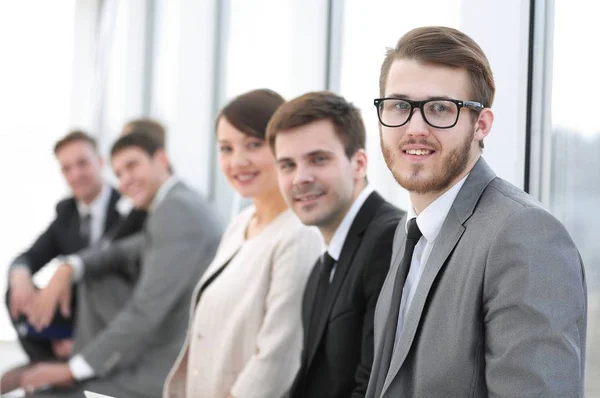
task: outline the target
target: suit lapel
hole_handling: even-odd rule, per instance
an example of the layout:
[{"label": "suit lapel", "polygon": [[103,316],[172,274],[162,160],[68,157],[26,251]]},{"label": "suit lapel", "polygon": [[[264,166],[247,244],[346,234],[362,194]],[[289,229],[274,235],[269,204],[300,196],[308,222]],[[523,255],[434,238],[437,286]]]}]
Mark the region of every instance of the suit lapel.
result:
[{"label": "suit lapel", "polygon": [[423,272],[406,317],[400,338],[396,341],[393,355],[382,392],[383,397],[405,361],[414,340],[428,296],[439,272],[447,262],[452,252],[459,241],[465,230],[464,224],[473,213],[478,202],[484,190],[495,177],[492,171],[481,157],[474,167],[457,196],[443,224],[427,262],[424,266]]},{"label": "suit lapel", "polygon": [[[334,278],[328,291],[324,305],[324,309],[317,323],[316,328],[315,338],[308,347],[308,356],[307,367],[309,366],[316,353],[325,330],[331,311],[351,266],[357,249],[360,244],[365,231],[369,225],[378,209],[384,201],[382,197],[374,191],[368,197],[357,214],[352,224],[344,242],[340,256],[335,268]],[[312,306],[307,308],[313,309],[314,303],[314,297],[318,283],[315,282],[312,295]],[[311,325],[311,330],[316,326]],[[310,322],[310,315],[307,321]],[[314,280],[318,280],[318,275]]]},{"label": "suit lapel", "polygon": [[250,217],[248,214],[248,219],[242,222],[237,230],[233,231],[229,237],[223,238],[215,257],[205,272],[204,272],[194,290],[192,305],[190,309],[193,314],[201,293],[204,289],[206,284],[211,282],[216,273],[220,272],[224,265],[226,265],[237,255],[245,241],[245,230]]},{"label": "suit lapel", "polygon": [[413,342],[420,320],[426,300],[435,279],[438,273],[446,261],[453,249],[464,232],[464,228],[457,220],[454,214],[450,213],[447,218],[441,231],[439,236],[444,238],[437,240],[435,244],[425,267],[405,320],[400,338],[395,342],[394,353],[390,365],[389,371],[384,384],[382,395],[383,395],[399,370],[405,359]]},{"label": "suit lapel", "polygon": [[119,193],[113,188],[111,188],[111,195],[109,200],[108,207],[106,210],[106,215],[104,227],[103,235],[105,235],[112,231],[114,227],[116,227],[119,222],[121,217],[116,208],[116,204],[120,197]]},{"label": "suit lapel", "polygon": [[[304,341],[302,355],[302,363],[308,363],[308,357],[313,355],[313,351],[308,344],[310,334],[309,329],[315,325],[311,325],[311,317],[313,308],[315,304],[315,299],[318,285],[320,268],[318,267],[319,259],[313,267],[305,289],[305,296],[303,300],[303,306],[302,319],[304,327],[303,340]],[[308,353],[310,348],[310,354]]]}]

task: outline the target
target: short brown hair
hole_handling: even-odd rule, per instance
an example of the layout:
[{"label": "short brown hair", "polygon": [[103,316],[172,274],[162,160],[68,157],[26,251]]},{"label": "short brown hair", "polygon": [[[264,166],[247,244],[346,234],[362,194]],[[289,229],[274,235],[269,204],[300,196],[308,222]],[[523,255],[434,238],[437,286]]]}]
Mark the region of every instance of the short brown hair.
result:
[{"label": "short brown hair", "polygon": [[[400,59],[408,59],[415,60],[421,63],[445,66],[453,68],[462,68],[467,70],[471,83],[470,89],[472,97],[464,99],[479,102],[488,108],[492,106],[495,93],[495,84],[491,68],[488,60],[480,46],[470,37],[464,33],[456,29],[440,26],[419,27],[403,35],[394,48],[388,48],[380,70],[379,86],[380,90],[380,96],[385,96],[385,87],[390,70],[394,61]],[[480,141],[480,147],[483,148],[483,141]]]},{"label": "short brown hair", "polygon": [[125,124],[122,130],[122,135],[132,133],[138,131],[142,131],[152,136],[156,140],[165,148],[166,142],[166,131],[164,126],[159,122],[155,120],[147,118],[141,118],[132,120]]},{"label": "short brown hair", "polygon": [[222,116],[238,130],[248,135],[264,140],[266,136],[266,130],[267,124],[272,116],[279,106],[285,102],[284,98],[273,90],[267,89],[257,89],[237,96],[221,109],[217,117],[215,123],[215,131]]},{"label": "short brown hair", "polygon": [[344,146],[345,153],[348,158],[352,157],[358,149],[364,149],[366,137],[365,128],[359,109],[342,97],[328,91],[307,93],[288,102],[281,106],[273,116],[267,127],[267,139],[272,151],[275,153],[275,143],[278,132],[302,126],[321,120],[329,120],[333,123],[337,135]]},{"label": "short brown hair", "polygon": [[491,107],[494,99],[495,85],[489,61],[480,47],[474,40],[459,30],[447,27],[434,26],[432,27],[422,27],[414,29],[402,36],[394,48],[388,48],[381,68],[379,83],[381,96],[385,96],[385,86],[392,63],[398,59],[412,59],[422,63],[446,66],[453,68],[463,68],[467,70],[471,79],[471,87],[473,98],[467,98],[481,103],[486,107]]},{"label": "short brown hair", "polygon": [[140,149],[147,153],[151,158],[159,150],[164,149],[164,146],[153,136],[143,131],[134,131],[122,136],[114,143],[111,149],[111,157],[113,157],[119,152],[127,148],[135,147]]},{"label": "short brown hair", "polygon": [[93,149],[97,152],[97,143],[95,139],[83,131],[81,130],[73,130],[57,141],[54,146],[53,151],[56,156],[60,150],[65,146],[73,142],[82,141],[86,142],[91,145]]}]

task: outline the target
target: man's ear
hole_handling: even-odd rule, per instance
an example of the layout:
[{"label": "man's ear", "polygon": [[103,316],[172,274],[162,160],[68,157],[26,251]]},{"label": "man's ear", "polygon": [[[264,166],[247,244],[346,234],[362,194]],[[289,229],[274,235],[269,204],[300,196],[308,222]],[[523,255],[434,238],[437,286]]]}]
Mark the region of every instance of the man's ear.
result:
[{"label": "man's ear", "polygon": [[162,166],[164,166],[165,169],[169,169],[170,165],[166,152],[163,148],[161,148],[156,151],[153,157],[158,161],[159,161]]},{"label": "man's ear", "polygon": [[357,173],[357,177],[361,180],[365,178],[367,174],[368,158],[365,149],[358,149],[353,156],[354,160],[355,173]]},{"label": "man's ear", "polygon": [[491,130],[493,124],[494,118],[494,114],[490,108],[484,108],[479,114],[475,124],[474,141],[482,141],[486,137],[487,137]]}]

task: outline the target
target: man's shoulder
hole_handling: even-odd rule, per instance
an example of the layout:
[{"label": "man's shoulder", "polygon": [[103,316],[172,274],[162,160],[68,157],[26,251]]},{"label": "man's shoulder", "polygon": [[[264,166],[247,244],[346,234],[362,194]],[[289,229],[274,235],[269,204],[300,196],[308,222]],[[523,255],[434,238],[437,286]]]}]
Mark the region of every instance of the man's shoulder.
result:
[{"label": "man's shoulder", "polygon": [[543,209],[542,204],[537,200],[526,192],[507,181],[502,179],[503,178],[496,177],[490,183],[483,192],[481,199],[481,204],[487,204],[498,211],[502,211],[502,210],[511,212],[517,210],[525,208]]},{"label": "man's shoulder", "polygon": [[74,197],[70,196],[71,197],[64,198],[59,201],[56,205],[55,208],[57,214],[57,218],[63,215],[71,213],[77,210],[77,208],[76,201]]},{"label": "man's shoulder", "polygon": [[379,197],[376,203],[377,208],[369,225],[366,232],[371,233],[380,234],[389,233],[390,228],[393,231],[396,227],[399,221],[403,218],[406,213],[405,211],[397,207],[384,199],[375,191],[374,193]]},{"label": "man's shoulder", "polygon": [[170,225],[176,226],[180,229],[198,229],[203,231],[212,230],[221,233],[221,223],[218,217],[217,212],[209,202],[199,193],[182,182],[178,182],[163,200],[151,216],[161,228]]},{"label": "man's shoulder", "polygon": [[173,209],[186,211],[197,212],[199,211],[212,213],[212,207],[202,194],[181,181],[178,181],[177,183],[167,195],[163,201],[164,206],[159,206],[159,210],[162,207],[167,210]]},{"label": "man's shoulder", "polygon": [[371,206],[372,215],[362,235],[359,251],[373,252],[375,248],[376,250],[382,249],[388,245],[391,252],[393,239],[397,227],[405,212],[384,199],[377,193],[377,192],[373,192],[372,195],[364,205]]}]

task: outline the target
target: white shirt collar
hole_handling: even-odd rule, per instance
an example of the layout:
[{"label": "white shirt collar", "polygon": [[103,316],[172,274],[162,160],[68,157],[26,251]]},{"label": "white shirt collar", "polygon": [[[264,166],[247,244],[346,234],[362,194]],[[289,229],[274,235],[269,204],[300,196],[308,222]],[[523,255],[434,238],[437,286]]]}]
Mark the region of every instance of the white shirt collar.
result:
[{"label": "white shirt collar", "polygon": [[154,212],[156,209],[179,180],[175,176],[171,176],[161,185],[156,193],[154,198],[149,208],[149,212]]},{"label": "white shirt collar", "polygon": [[111,188],[107,184],[103,184],[103,186],[100,192],[96,197],[89,205],[77,200],[76,204],[78,212],[81,217],[88,215],[92,215],[92,217],[101,216],[105,211],[108,206],[110,200],[111,192]]},{"label": "white shirt collar", "polygon": [[337,262],[338,261],[349,230],[357,214],[370,194],[374,191],[374,188],[369,185],[367,185],[360,193],[355,200],[339,225],[330,242],[327,251],[332,258]]},{"label": "white shirt collar", "polygon": [[418,216],[412,205],[410,206],[407,217],[407,221],[405,227],[408,231],[408,221],[416,217],[418,226],[426,240],[430,243],[434,242],[439,233],[446,218],[459,192],[468,176],[467,175],[439,197],[435,200],[422,211]]}]

